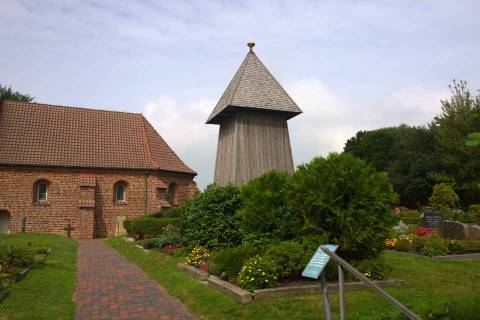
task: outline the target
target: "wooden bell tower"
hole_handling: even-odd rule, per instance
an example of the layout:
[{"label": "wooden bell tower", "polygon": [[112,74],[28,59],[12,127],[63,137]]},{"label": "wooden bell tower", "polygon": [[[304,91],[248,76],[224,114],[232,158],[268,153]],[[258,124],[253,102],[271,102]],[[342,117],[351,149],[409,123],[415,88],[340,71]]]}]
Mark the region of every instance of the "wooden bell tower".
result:
[{"label": "wooden bell tower", "polygon": [[249,52],[209,117],[206,124],[220,124],[215,171],[215,181],[221,185],[230,183],[241,184],[261,175],[266,172],[275,169],[292,174],[294,170],[287,120],[301,113],[301,110],[278,82],[267,69],[253,51],[254,43],[248,42]]}]

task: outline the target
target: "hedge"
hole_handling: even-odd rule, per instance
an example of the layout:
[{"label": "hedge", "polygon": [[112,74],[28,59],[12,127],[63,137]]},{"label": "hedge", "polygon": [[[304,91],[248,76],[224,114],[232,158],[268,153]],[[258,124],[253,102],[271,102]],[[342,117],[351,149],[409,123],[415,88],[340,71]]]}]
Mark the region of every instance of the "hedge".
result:
[{"label": "hedge", "polygon": [[179,226],[179,218],[155,218],[147,216],[142,216],[124,222],[124,227],[127,231],[128,234],[136,234],[142,237],[146,234],[153,236],[157,235],[162,234],[164,227],[168,225]]}]

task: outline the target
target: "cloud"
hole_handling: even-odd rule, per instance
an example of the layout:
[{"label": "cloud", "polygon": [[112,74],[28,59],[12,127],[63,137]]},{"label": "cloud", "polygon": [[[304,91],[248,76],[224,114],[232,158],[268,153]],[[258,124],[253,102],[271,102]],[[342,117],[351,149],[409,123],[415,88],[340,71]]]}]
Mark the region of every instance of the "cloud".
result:
[{"label": "cloud", "polygon": [[[293,155],[296,165],[310,161],[315,156],[323,156],[334,151],[341,152],[346,141],[360,130],[368,130],[405,123],[411,125],[423,125],[430,121],[440,110],[440,99],[448,96],[448,92],[417,87],[405,88],[389,93],[369,103],[345,100],[334,92],[331,88],[318,78],[311,77],[290,81],[285,87],[292,97],[303,110],[302,114],[288,121]],[[216,101],[210,98],[200,97],[191,101],[181,101],[169,96],[161,96],[145,105],[144,114],[155,128],[184,161],[200,174],[197,179],[200,188],[204,187],[213,181],[218,133],[218,126],[204,124]]]},{"label": "cloud", "polygon": [[448,96],[448,92],[417,87],[405,88],[389,93],[375,101],[346,101],[340,97],[330,88],[318,78],[312,77],[294,81],[286,86],[292,97],[302,109],[304,113],[289,121],[289,127],[294,159],[296,164],[306,162],[317,155],[324,155],[334,151],[342,151],[346,140],[355,135],[358,130],[370,130],[382,127],[399,125],[403,123],[411,125],[424,125],[440,112],[440,99]]},{"label": "cloud", "polygon": [[206,98],[199,99],[194,102],[181,102],[169,96],[161,96],[155,100],[146,104],[143,114],[154,127],[186,164],[193,168],[198,174],[197,181],[202,188],[213,181],[213,173],[215,162],[218,126],[208,125],[204,123],[216,102]]}]

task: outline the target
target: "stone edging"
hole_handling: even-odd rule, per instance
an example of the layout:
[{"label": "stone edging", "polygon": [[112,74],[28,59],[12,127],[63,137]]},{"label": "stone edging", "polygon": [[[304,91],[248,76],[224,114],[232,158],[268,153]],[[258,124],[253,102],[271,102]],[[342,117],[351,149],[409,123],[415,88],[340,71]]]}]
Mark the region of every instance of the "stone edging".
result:
[{"label": "stone edging", "polygon": [[[300,296],[310,294],[317,294],[321,293],[321,288],[319,283],[315,284],[311,284],[281,287],[255,290],[253,294],[253,300],[261,300],[291,296]],[[405,280],[395,279],[390,279],[388,280],[378,280],[373,282],[383,288],[388,287],[402,286],[405,284]],[[355,291],[368,288],[369,287],[362,282],[346,282],[344,285],[344,291]],[[327,286],[329,292],[338,292],[338,283],[328,283]]]},{"label": "stone edging", "polygon": [[452,261],[471,260],[475,260],[480,259],[480,253],[475,253],[457,254],[453,255],[437,256],[433,256],[431,257],[418,254],[409,252],[405,252],[390,250],[385,250],[386,252],[390,252],[398,254],[419,257],[432,260],[439,261]]},{"label": "stone edging", "polygon": [[[182,263],[178,263],[178,269],[191,275],[196,279],[204,281],[213,286],[221,291],[230,295],[237,301],[244,304],[254,301],[291,296],[301,296],[309,294],[317,294],[322,292],[319,284],[309,284],[256,290],[252,293],[249,292],[229,282],[222,280],[217,277],[201,271],[197,268],[191,266],[187,266]],[[387,287],[402,286],[405,284],[404,280],[394,279],[374,281],[373,282],[382,287]],[[369,288],[361,282],[348,282],[344,284],[344,291],[354,291]],[[328,286],[329,291],[334,292],[338,291],[338,283],[329,283]]]}]

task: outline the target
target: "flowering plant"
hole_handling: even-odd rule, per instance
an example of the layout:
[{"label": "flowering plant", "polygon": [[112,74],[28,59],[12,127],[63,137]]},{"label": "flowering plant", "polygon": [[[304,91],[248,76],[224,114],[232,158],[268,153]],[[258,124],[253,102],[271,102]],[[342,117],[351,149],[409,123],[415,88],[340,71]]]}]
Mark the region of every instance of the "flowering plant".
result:
[{"label": "flowering plant", "polygon": [[273,287],[275,283],[278,278],[278,272],[273,260],[266,259],[261,257],[257,255],[258,256],[253,257],[246,261],[240,272],[238,276],[239,285],[243,288],[252,291],[256,289],[263,288]]},{"label": "flowering plant", "polygon": [[386,238],[384,242],[387,248],[392,249],[394,249],[398,242],[398,239],[396,238]]},{"label": "flowering plant", "polygon": [[424,236],[429,235],[436,230],[433,228],[420,227],[415,230],[416,235],[420,236]]},{"label": "flowering plant", "polygon": [[198,245],[189,253],[187,257],[186,256],[185,264],[199,267],[203,261],[205,263],[210,256],[210,252],[207,249],[202,246]]},{"label": "flowering plant", "polygon": [[464,245],[462,241],[456,240],[449,240],[447,243],[449,253],[450,252],[454,251],[458,252],[462,252],[464,249]]}]

